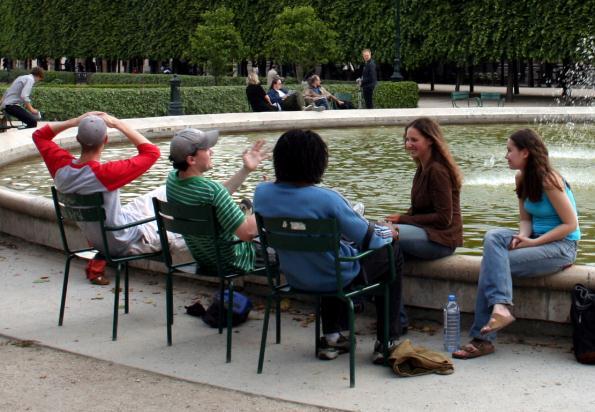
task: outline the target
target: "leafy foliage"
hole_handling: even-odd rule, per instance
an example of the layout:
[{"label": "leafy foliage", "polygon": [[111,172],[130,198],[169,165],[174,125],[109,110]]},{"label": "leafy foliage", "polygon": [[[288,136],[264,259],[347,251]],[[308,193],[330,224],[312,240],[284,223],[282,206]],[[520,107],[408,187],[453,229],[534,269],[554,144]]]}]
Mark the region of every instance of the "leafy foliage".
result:
[{"label": "leafy foliage", "polygon": [[202,14],[203,23],[198,25],[194,33],[190,38],[190,49],[189,56],[192,61],[196,63],[208,63],[212,73],[216,79],[225,74],[229,74],[229,66],[233,61],[237,61],[245,57],[245,47],[239,33],[233,25],[234,13],[229,9],[225,7],[220,7],[213,11],[208,11]]},{"label": "leafy foliage", "polygon": [[318,63],[326,63],[334,59],[337,55],[337,33],[317,17],[315,10],[311,6],[288,7],[275,17],[270,40],[267,47],[267,54],[282,63],[291,63],[299,65],[305,69],[311,69]]}]

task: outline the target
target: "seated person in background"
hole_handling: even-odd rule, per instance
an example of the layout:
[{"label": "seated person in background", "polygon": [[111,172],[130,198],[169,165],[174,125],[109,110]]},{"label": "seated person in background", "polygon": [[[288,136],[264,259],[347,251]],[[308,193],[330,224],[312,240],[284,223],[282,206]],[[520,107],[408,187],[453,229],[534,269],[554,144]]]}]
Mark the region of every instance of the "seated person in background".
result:
[{"label": "seated person in background", "polygon": [[[257,169],[261,162],[268,157],[263,140],[257,141],[252,148],[243,152],[243,167],[224,184],[212,180],[203,174],[213,167],[213,146],[217,143],[219,132],[215,130],[204,132],[190,127],[176,133],[171,141],[169,158],[173,163],[174,170],[170,172],[166,184],[167,201],[189,205],[212,205],[216,207],[216,216],[221,229],[222,241],[228,242],[239,239],[243,241],[232,246],[228,245],[222,248],[222,260],[238,270],[246,272],[254,270],[255,251],[250,241],[258,234],[254,214],[246,215],[234,201],[231,196],[239,187],[250,173]],[[185,241],[192,255],[205,272],[216,272],[217,257],[211,240],[195,236],[184,236]]]},{"label": "seated person in background", "polygon": [[278,111],[278,107],[273,105],[269,97],[261,86],[259,78],[256,72],[251,72],[247,77],[246,83],[247,83],[246,91],[246,95],[253,112],[257,112]]},{"label": "seated person in background", "polygon": [[312,103],[319,107],[323,107],[328,110],[330,107],[329,102],[334,101],[339,109],[353,109],[351,102],[339,100],[324,88],[321,85],[321,81],[318,75],[313,74],[308,80],[308,88],[305,89],[304,96],[307,103]]},{"label": "seated person in background", "polygon": [[303,110],[303,96],[295,92],[291,92],[283,87],[282,79],[276,75],[270,83],[270,88],[267,94],[272,104],[278,106],[280,110],[287,111],[296,111]]},{"label": "seated person in background", "polygon": [[45,74],[43,69],[39,67],[32,68],[31,74],[17,77],[3,95],[0,104],[0,109],[3,109],[8,114],[20,120],[29,128],[37,127],[37,122],[40,117],[39,111],[34,108],[31,104],[30,96],[33,87],[35,83],[44,79]]},{"label": "seated person in background", "polygon": [[[104,207],[106,214],[106,224],[116,226],[128,224],[143,218],[138,216],[121,206],[119,189],[142,175],[156,162],[160,155],[159,149],[146,138],[121,120],[102,112],[91,112],[63,122],[49,124],[33,132],[33,140],[49,170],[58,191],[65,193],[90,194],[103,191]],[[133,251],[142,252],[148,237],[154,237],[155,228],[148,225],[142,225],[107,234],[110,251],[115,255],[124,255]],[[139,153],[128,159],[118,160],[100,163],[101,156],[107,142],[107,127],[117,128],[136,148]],[[78,127],[77,139],[81,148],[81,153],[78,159],[69,152],[56,144],[52,139],[61,132],[72,127]],[[107,285],[110,281],[104,276],[105,260],[92,260],[87,267],[87,277],[93,284]],[[86,238],[93,247],[102,251],[102,239],[100,227],[96,222],[80,223],[80,228]]]},{"label": "seated person in background", "polygon": [[283,84],[280,77],[275,77],[271,83],[269,92],[267,94],[269,97],[272,104],[278,106],[280,110],[287,111],[314,110],[317,108],[313,105],[309,105],[308,107],[304,107],[304,98],[302,93],[288,90],[283,88]]},{"label": "seated person in background", "polygon": [[[254,197],[254,210],[265,217],[287,217],[321,219],[326,218],[336,218],[344,238],[350,240],[341,243],[340,256],[353,256],[363,250],[379,248],[388,243],[393,242],[397,279],[391,286],[390,300],[389,345],[393,346],[400,333],[399,322],[399,310],[402,257],[397,243],[392,240],[397,236],[391,225],[371,224],[352,209],[348,201],[334,190],[318,186],[328,164],[328,148],[319,135],[312,131],[292,130],[283,134],[276,143],[273,154],[276,181],[258,184]],[[335,262],[331,254],[319,253],[301,253],[278,250],[280,266],[289,284],[303,290],[326,292],[336,290]],[[346,303],[335,297],[324,297],[321,306],[322,326],[324,335],[321,339],[318,357],[327,360],[336,358],[338,354],[349,352],[349,340],[339,333],[348,329]],[[388,256],[385,249],[359,261],[343,262],[344,286],[357,285],[373,282],[389,275]],[[382,344],[384,299],[375,299],[377,312],[376,342],[372,359],[374,363],[383,363],[383,351]]]},{"label": "seated person in background", "polygon": [[[414,259],[432,260],[452,255],[457,247],[463,245],[463,227],[460,204],[460,193],[462,182],[462,175],[448,148],[447,143],[438,124],[432,119],[423,117],[414,120],[406,126],[403,143],[417,167],[411,190],[411,206],[406,213],[389,215],[386,220],[398,225],[399,241],[405,260]],[[401,324],[405,329],[408,324],[406,312],[401,308]]]}]

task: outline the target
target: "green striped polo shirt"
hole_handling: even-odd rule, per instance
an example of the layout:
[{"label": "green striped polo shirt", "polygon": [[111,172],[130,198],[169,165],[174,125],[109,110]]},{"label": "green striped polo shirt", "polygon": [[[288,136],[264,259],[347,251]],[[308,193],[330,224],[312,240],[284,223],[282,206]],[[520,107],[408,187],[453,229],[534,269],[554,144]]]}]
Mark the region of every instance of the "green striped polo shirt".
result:
[{"label": "green striped polo shirt", "polygon": [[[229,245],[224,242],[238,240],[234,233],[244,221],[245,215],[234,201],[228,191],[223,185],[202,176],[196,176],[184,179],[179,178],[177,170],[171,170],[166,183],[167,200],[171,202],[189,205],[212,205],[216,207],[216,215],[220,230],[220,237],[219,242],[221,254],[224,263],[229,265],[228,268],[234,268],[243,271],[251,271],[254,267],[255,253],[251,242],[241,242],[234,245]],[[201,271],[216,274],[216,255],[215,246],[208,236],[184,236],[185,241],[192,255],[201,267]]]}]

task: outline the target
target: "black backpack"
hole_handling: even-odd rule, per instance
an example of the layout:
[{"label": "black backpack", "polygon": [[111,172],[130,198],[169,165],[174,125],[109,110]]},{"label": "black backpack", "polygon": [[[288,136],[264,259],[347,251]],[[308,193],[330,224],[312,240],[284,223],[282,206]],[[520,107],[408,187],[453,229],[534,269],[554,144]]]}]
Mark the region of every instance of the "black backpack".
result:
[{"label": "black backpack", "polygon": [[572,291],[572,299],[570,315],[573,326],[573,343],[575,356],[578,362],[586,364],[595,364],[595,291],[591,290],[580,284],[576,284]]}]

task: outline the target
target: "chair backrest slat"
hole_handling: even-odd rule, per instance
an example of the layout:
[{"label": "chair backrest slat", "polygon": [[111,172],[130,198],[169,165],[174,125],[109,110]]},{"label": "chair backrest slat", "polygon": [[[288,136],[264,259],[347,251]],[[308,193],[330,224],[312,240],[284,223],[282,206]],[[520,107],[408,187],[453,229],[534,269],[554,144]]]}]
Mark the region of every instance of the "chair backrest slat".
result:
[{"label": "chair backrest slat", "polygon": [[160,219],[167,231],[183,235],[206,236],[217,237],[217,221],[214,207],[210,205],[202,206],[175,204],[170,202],[166,202],[156,199],[158,210],[156,210],[157,218]]},{"label": "chair backrest slat", "polygon": [[274,249],[307,252],[336,252],[338,248],[340,238],[340,234],[337,223],[335,219],[306,219],[284,218],[267,218],[257,215],[257,219],[262,230],[265,236],[266,245]]},{"label": "chair backrest slat", "polygon": [[60,210],[62,215],[64,219],[79,222],[98,222],[105,219],[105,212],[101,207],[83,208],[68,206],[60,205]]},{"label": "chair backrest slat", "polygon": [[85,195],[77,194],[67,194],[59,192],[53,187],[52,194],[54,198],[55,204],[59,205],[60,213],[64,219],[79,222],[97,222],[105,219],[105,212],[103,208],[103,197],[102,193],[94,193]]}]

